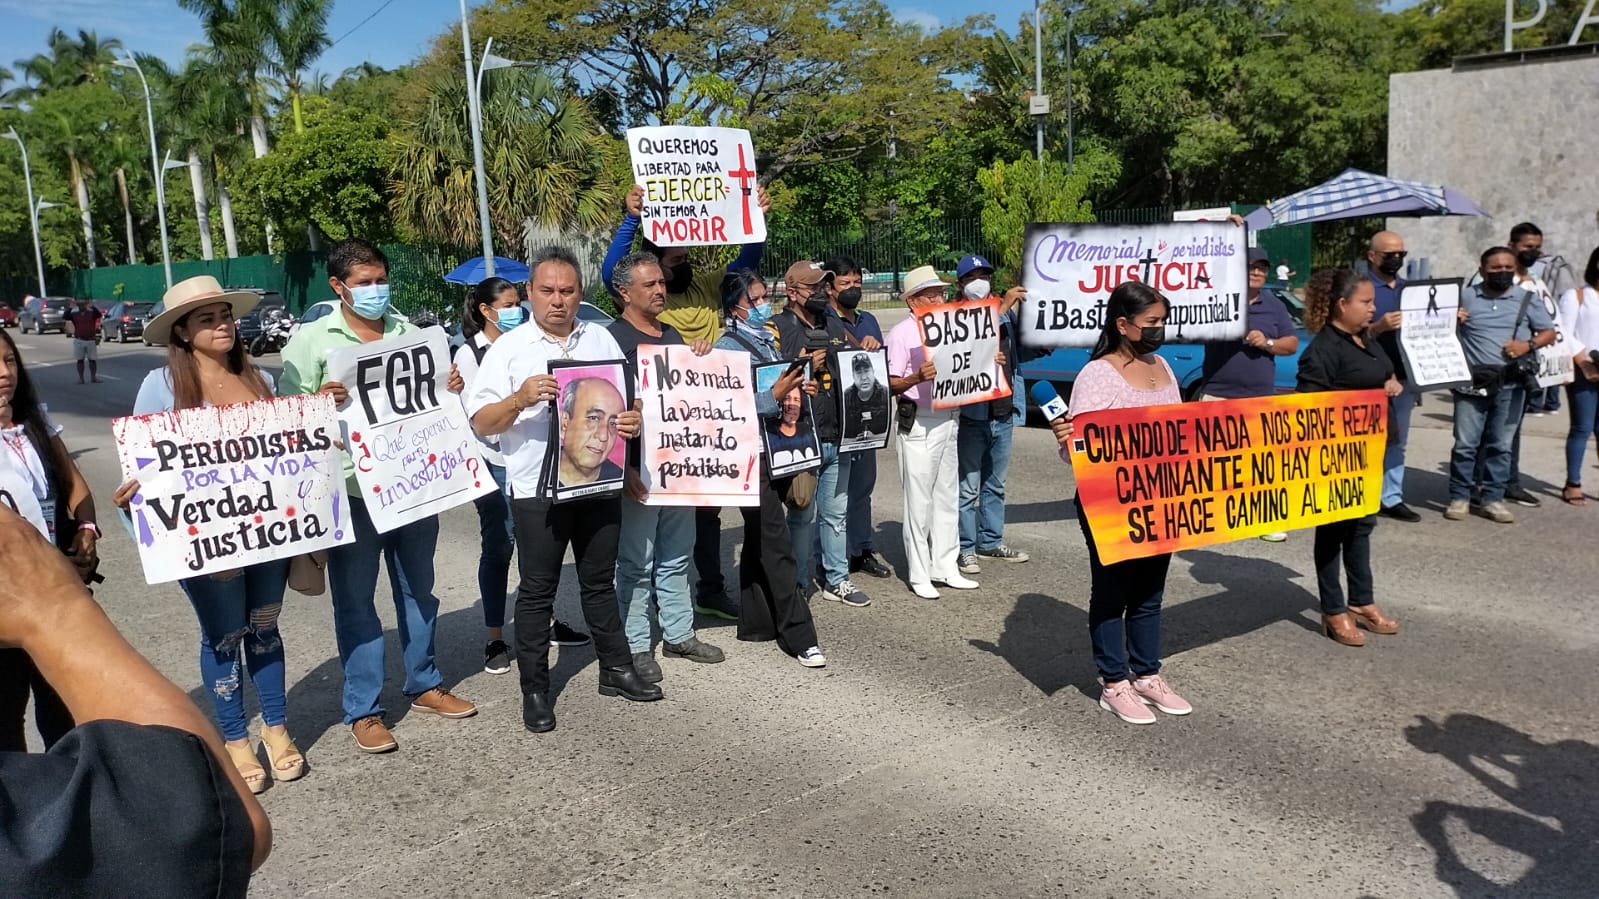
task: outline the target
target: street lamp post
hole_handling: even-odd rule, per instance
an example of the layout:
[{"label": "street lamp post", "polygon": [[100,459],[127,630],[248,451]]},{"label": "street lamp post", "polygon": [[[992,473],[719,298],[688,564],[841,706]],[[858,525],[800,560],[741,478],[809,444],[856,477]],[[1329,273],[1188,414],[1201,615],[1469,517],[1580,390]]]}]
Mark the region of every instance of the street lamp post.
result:
[{"label": "street lamp post", "polygon": [[481,105],[478,93],[479,83],[474,70],[466,0],[460,0],[461,26],[466,83],[468,87],[469,123],[473,147],[475,177],[478,198],[479,216],[485,274],[485,278],[495,276],[492,234],[490,226],[489,209],[481,131]]},{"label": "street lamp post", "polygon": [[[1042,37],[1041,0],[1035,0],[1033,21],[1035,36],[1035,103],[1043,100],[1044,94],[1042,72]],[[1042,112],[1035,108],[1036,142],[1036,153],[1039,166],[1039,178],[1043,178],[1044,132],[1044,121],[1047,105]]]},{"label": "street lamp post", "polygon": [[31,186],[31,172],[24,142],[14,127],[8,129],[2,137],[15,141],[21,151],[25,180],[26,197],[28,204],[37,271],[39,294],[42,298],[48,295],[39,232],[38,211],[40,207],[36,203]]},{"label": "street lamp post", "polygon": [[897,298],[901,292],[899,245],[896,220],[897,206],[897,199],[894,194],[895,186],[897,149],[896,120],[896,112],[892,109],[888,111],[889,123],[889,139],[887,151],[889,188],[891,193],[888,202],[891,250],[891,266],[893,270],[894,292]]},{"label": "street lamp post", "polygon": [[165,215],[164,188],[164,174],[157,144],[153,112],[152,95],[146,78],[136,58],[129,53],[115,59],[114,64],[131,68],[138,74],[145,96],[152,165],[157,197],[158,216],[165,284],[168,289],[173,285],[172,272]]},{"label": "street lamp post", "polygon": [[1068,173],[1072,174],[1074,170],[1073,96],[1072,75],[1072,54],[1074,39],[1073,12],[1068,6],[1067,13],[1067,32],[1065,65],[1066,71],[1067,151]]}]

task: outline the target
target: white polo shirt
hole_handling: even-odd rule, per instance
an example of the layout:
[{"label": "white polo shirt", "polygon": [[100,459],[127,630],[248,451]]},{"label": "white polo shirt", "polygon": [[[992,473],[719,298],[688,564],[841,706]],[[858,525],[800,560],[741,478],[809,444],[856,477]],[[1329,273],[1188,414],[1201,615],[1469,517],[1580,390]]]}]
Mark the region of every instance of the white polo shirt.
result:
[{"label": "white polo shirt", "polygon": [[[549,361],[573,360],[592,361],[622,360],[624,353],[606,328],[580,321],[564,342],[547,334],[532,320],[492,342],[467,390],[466,408],[469,417],[513,394],[531,377],[549,374]],[[508,485],[512,498],[536,498],[545,476],[545,465],[555,403],[539,402],[523,410],[500,438],[500,449],[504,456]]]}]

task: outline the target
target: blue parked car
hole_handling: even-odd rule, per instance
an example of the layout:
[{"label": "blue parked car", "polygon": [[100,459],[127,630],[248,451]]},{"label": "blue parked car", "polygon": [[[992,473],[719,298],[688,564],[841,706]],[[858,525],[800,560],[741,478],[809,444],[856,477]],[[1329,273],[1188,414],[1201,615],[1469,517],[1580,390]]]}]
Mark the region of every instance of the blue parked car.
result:
[{"label": "blue parked car", "polygon": [[[1092,348],[1059,348],[1019,366],[1019,372],[1027,382],[1046,381],[1052,383],[1061,397],[1067,398],[1077,374],[1090,358]],[[1279,394],[1295,392],[1300,352],[1307,348],[1310,336],[1303,328],[1303,308],[1299,300],[1284,290],[1266,286],[1264,293],[1275,296],[1286,305],[1296,325],[1299,338],[1299,349],[1294,354],[1276,357],[1276,389]],[[1193,399],[1199,388],[1202,377],[1204,346],[1195,344],[1165,344],[1157,353],[1167,361],[1177,379],[1185,400]]]}]

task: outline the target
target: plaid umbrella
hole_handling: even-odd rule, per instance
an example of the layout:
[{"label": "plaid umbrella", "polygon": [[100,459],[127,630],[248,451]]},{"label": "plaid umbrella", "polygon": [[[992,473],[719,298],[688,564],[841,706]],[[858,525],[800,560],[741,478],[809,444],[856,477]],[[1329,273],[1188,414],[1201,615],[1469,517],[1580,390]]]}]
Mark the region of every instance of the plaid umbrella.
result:
[{"label": "plaid umbrella", "polygon": [[1385,177],[1350,168],[1329,181],[1272,202],[1245,216],[1245,222],[1252,230],[1261,230],[1272,226],[1380,216],[1483,215],[1488,214],[1468,198],[1451,188]]}]

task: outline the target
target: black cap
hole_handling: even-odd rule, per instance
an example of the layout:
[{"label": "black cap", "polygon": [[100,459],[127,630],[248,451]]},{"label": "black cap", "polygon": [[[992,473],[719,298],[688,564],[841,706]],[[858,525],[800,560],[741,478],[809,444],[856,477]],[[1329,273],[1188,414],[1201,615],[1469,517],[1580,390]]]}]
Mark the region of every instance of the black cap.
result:
[{"label": "black cap", "polygon": [[1247,266],[1252,267],[1258,264],[1263,264],[1270,268],[1270,258],[1268,253],[1263,248],[1257,247],[1252,247],[1248,250],[1247,259]]}]

